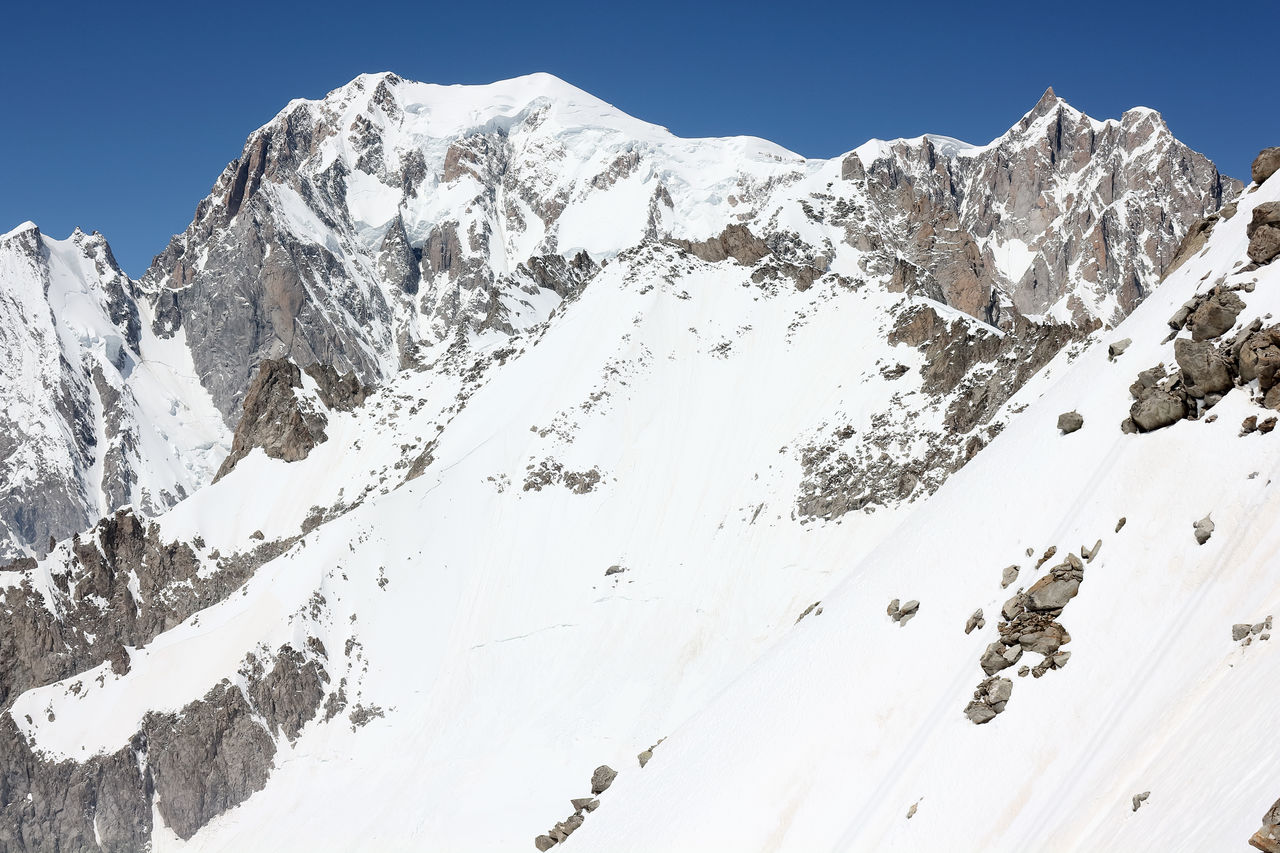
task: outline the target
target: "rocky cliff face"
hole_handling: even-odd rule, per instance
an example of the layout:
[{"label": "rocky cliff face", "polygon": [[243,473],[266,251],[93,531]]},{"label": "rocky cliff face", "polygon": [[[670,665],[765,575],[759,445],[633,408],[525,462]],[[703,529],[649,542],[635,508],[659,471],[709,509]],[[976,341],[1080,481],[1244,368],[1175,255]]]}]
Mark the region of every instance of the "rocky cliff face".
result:
[{"label": "rocky cliff face", "polygon": [[90,526],[98,518],[130,502],[149,514],[164,510],[203,484],[227,447],[228,431],[208,416],[212,409],[206,393],[194,379],[190,356],[181,341],[160,342],[149,331],[147,306],[138,302],[132,282],[120,271],[103,237],[76,232],[65,240],[51,240],[30,223],[0,238],[0,409],[0,559],[48,550],[50,539],[63,539]]},{"label": "rocky cliff face", "polygon": [[426,86],[386,74],[363,76],[319,101],[296,101],[250,137],[240,158],[227,167],[186,232],[174,238],[143,279],[160,336],[185,328],[199,374],[230,424],[258,360],[286,355],[300,365],[321,362],[371,381],[414,363],[419,346],[460,332],[508,334],[542,320],[557,298],[582,282],[547,259],[582,255],[595,263],[652,238],[682,241],[710,261],[725,227],[745,228],[758,243],[751,264],[767,251],[798,270],[846,269],[943,302],[986,322],[1011,328],[1013,312],[1077,323],[1118,321],[1152,288],[1190,224],[1239,192],[1239,184],[1175,140],[1156,112],[1137,108],[1118,121],[1096,122],[1049,92],[1009,133],[983,147],[937,137],[869,143],[837,161],[809,161],[755,139],[683,140],[631,118],[550,76],[538,75],[480,88]]}]

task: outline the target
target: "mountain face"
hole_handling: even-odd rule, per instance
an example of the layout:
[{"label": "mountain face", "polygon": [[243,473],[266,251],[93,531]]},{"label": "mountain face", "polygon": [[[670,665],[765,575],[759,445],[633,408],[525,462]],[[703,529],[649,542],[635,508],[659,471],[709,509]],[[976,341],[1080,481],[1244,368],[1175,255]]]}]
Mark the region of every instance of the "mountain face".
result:
[{"label": "mountain face", "polygon": [[0,237],[0,357],[5,380],[0,387],[0,557],[11,559],[33,550],[44,553],[51,538],[60,539],[89,527],[100,517],[130,503],[149,515],[165,510],[206,482],[227,448],[227,428],[211,418],[212,404],[195,377],[188,350],[181,338],[161,341],[150,332],[147,305],[135,299],[133,283],[119,270],[103,237],[76,232],[65,240],[51,240],[29,223]]},{"label": "mountain face", "polygon": [[[823,518],[928,492],[991,437],[994,412],[1023,379],[1095,322],[1114,324],[1158,282],[1190,224],[1237,194],[1240,186],[1174,139],[1156,112],[1137,108],[1116,121],[1097,122],[1048,92],[1008,133],[980,148],[943,137],[868,143],[836,161],[807,160],[759,139],[678,139],[546,74],[481,87],[431,86],[384,74],[363,76],[319,101],[295,101],[248,139],[241,157],[226,167],[185,233],[174,238],[139,282],[129,282],[107,261],[108,274],[86,269],[78,288],[116,287],[116,310],[134,324],[120,340],[167,354],[146,364],[171,364],[179,386],[200,378],[182,412],[212,399],[227,429],[204,425],[190,438],[144,413],[88,416],[90,365],[61,394],[57,448],[15,431],[26,447],[47,446],[12,469],[45,470],[40,486],[0,499],[7,554],[43,553],[49,541],[85,529],[95,518],[132,502],[149,515],[208,481],[239,417],[243,397],[259,361],[285,356],[300,365],[322,364],[371,384],[423,363],[423,347],[448,339],[468,345],[531,330],[585,286],[605,261],[649,243],[671,243],[706,260],[729,259],[751,267],[753,280],[805,288],[825,274],[858,286],[868,282],[952,307],[982,323],[940,321],[932,307],[912,319],[887,318],[885,333],[921,346],[930,335],[931,376],[918,407],[931,410],[931,445],[909,451],[903,408],[887,406],[880,443],[849,442],[846,423],[829,423],[807,440],[810,477],[800,511]],[[167,473],[139,479],[138,462],[113,461],[154,424],[162,445],[143,455]],[[92,471],[104,464],[108,485],[100,489]],[[1013,382],[999,365],[1018,365]]]},{"label": "mountain face", "polygon": [[[789,815],[823,799],[855,803],[877,821],[896,778],[925,779],[937,769],[915,745],[1009,753],[1003,762],[969,756],[967,784],[918,792],[985,849],[1011,849],[1024,829],[984,817],[973,797],[1035,780],[1045,750],[1028,741],[1047,702],[1058,731],[1084,730],[1107,714],[1050,688],[1087,669],[1122,697],[1124,678],[1157,661],[1154,640],[1058,671],[1067,630],[1103,644],[1174,611],[1193,621],[1197,668],[1163,676],[1155,696],[1172,705],[1192,677],[1208,677],[1219,612],[1164,601],[1128,622],[1132,592],[1164,569],[1203,573],[1243,510],[1214,510],[1215,539],[1186,553],[1173,528],[1194,503],[1173,485],[1188,469],[1208,511],[1223,505],[1248,452],[1217,468],[1191,451],[1193,430],[1226,442],[1231,412],[1267,415],[1250,397],[1271,389],[1264,317],[1265,256],[1274,180],[1248,192],[1176,141],[1149,109],[1097,123],[1048,93],[1010,132],[981,148],[938,136],[866,144],[833,161],[806,160],[759,139],[681,140],[543,74],[482,87],[438,87],[369,74],[318,101],[295,101],[257,132],[140,282],[122,276],[99,236],[52,241],[27,227],[0,240],[14,364],[40,364],[41,385],[5,384],[32,411],[12,424],[53,423],[48,443],[20,442],[14,472],[37,471],[60,508],[34,533],[5,516],[18,560],[0,573],[0,849],[504,848],[569,842],[590,849],[667,849],[732,838],[744,849],[869,848],[889,831],[838,806],[793,835]],[[1128,511],[1130,538],[1064,564],[1003,555],[1090,534],[1113,509]],[[1040,692],[976,677],[1026,638]],[[1266,609],[1250,568],[1220,591],[1222,610]],[[989,598],[991,562],[1019,565],[1007,624]],[[1132,702],[1118,744],[1149,730],[1151,701]],[[1167,309],[1187,301],[1182,343],[1165,341]],[[1064,437],[1043,425],[1076,408],[1084,425]],[[1114,558],[1114,595],[1088,594]],[[1243,325],[1239,351],[1208,342]],[[708,823],[672,818],[708,802]],[[22,317],[40,318],[40,338],[19,335]],[[1158,561],[1140,556],[1149,536],[1162,537]],[[1127,480],[1105,474],[1128,451]],[[1179,411],[1159,429],[1149,414]]]}]

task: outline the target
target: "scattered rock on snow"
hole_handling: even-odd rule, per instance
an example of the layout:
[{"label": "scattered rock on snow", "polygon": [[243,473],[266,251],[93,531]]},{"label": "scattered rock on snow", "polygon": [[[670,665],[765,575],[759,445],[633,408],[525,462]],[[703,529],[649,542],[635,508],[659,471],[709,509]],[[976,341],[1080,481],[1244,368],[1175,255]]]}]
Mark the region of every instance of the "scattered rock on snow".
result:
[{"label": "scattered rock on snow", "polygon": [[1011,694],[1013,685],[1011,680],[999,677],[990,677],[980,683],[974,694],[974,699],[966,707],[964,713],[974,723],[980,725],[988,722],[1004,711]]},{"label": "scattered rock on snow", "polygon": [[1111,343],[1108,348],[1108,356],[1110,360],[1114,360],[1125,352],[1132,342],[1131,338],[1125,338]]},{"label": "scattered rock on snow", "polygon": [[820,605],[820,601],[816,601],[809,606],[796,618],[796,624],[812,613],[814,615],[821,615],[822,609]]},{"label": "scattered rock on snow", "polygon": [[1078,430],[1083,426],[1084,420],[1082,416],[1077,412],[1073,411],[1062,413],[1057,420],[1057,428],[1064,434],[1069,434]]},{"label": "scattered rock on snow", "polygon": [[966,635],[971,633],[975,629],[982,629],[985,625],[985,620],[983,616],[983,611],[980,607],[969,617],[966,623],[965,630]]},{"label": "scattered rock on snow", "polygon": [[1194,535],[1198,544],[1203,545],[1208,541],[1215,529],[1215,525],[1208,514],[1204,518],[1194,523]]},{"label": "scattered rock on snow", "polygon": [[1134,795],[1132,799],[1132,808],[1134,812],[1138,811],[1141,805],[1149,798],[1151,791],[1147,791]]},{"label": "scattered rock on snow", "polygon": [[1127,522],[1127,517],[1121,517],[1118,521],[1115,528],[1114,532],[1118,533],[1124,527]]},{"label": "scattered rock on snow", "polygon": [[1019,572],[1019,567],[1016,565],[1010,565],[1002,571],[1001,587],[1006,588],[1010,585],[1017,579]]},{"label": "scattered rock on snow", "polygon": [[1232,640],[1237,642],[1242,640],[1249,636],[1251,632],[1251,625],[1247,623],[1238,623],[1232,626]]}]

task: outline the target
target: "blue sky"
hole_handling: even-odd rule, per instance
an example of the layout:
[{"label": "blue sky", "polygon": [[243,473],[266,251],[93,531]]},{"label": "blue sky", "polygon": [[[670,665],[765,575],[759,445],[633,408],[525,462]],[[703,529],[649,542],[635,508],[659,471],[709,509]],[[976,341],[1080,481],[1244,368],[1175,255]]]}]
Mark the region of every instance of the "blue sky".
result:
[{"label": "blue sky", "polygon": [[362,72],[388,70],[422,81],[477,83],[548,70],[635,115],[685,136],[748,134],[766,137],[806,156],[833,157],[871,138],[936,132],[980,143],[997,136],[1034,104],[1046,86],[1094,117],[1112,117],[1137,104],[1159,109],[1177,137],[1210,156],[1224,171],[1246,180],[1250,161],[1261,147],[1280,144],[1280,118],[1269,46],[1280,29],[1280,8],[1272,3],[946,3],[916,2],[558,3],[350,3],[36,3],[8,4],[0,34],[0,233],[29,218],[58,238],[76,226],[105,233],[125,271],[138,276],[173,233],[181,231],[223,167],[239,154],[245,137],[294,97],[318,97]]}]

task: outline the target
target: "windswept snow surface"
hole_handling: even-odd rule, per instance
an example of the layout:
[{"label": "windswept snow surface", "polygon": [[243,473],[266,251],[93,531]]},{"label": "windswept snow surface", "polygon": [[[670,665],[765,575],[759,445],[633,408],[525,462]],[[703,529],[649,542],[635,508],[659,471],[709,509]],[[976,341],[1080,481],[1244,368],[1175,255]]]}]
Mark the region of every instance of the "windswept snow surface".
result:
[{"label": "windswept snow surface", "polygon": [[[1274,690],[1280,676],[1280,651],[1275,642],[1234,643],[1230,626],[1280,612],[1280,532],[1272,522],[1280,508],[1280,447],[1266,435],[1237,436],[1244,416],[1267,414],[1237,388],[1212,410],[1217,420],[1185,421],[1151,434],[1125,435],[1118,428],[1131,402],[1127,389],[1139,370],[1174,359],[1165,319],[1196,290],[1257,279],[1240,321],[1280,312],[1280,267],[1228,274],[1245,263],[1245,227],[1255,204],[1280,198],[1280,177],[1273,177],[1215,229],[1207,250],[1186,263],[1129,318],[1070,365],[1053,363],[1024,392],[1039,397],[996,441],[863,559],[825,603],[822,617],[806,619],[660,747],[644,771],[628,766],[569,845],[584,851],[705,850],[965,850],[1196,851],[1241,849],[1280,790],[1280,746],[1275,737]],[[1016,677],[1007,710],[985,726],[974,726],[961,713],[983,674],[978,664],[1004,600],[1045,573],[1034,562],[1052,544],[1063,554],[1099,540],[1103,546],[1060,620],[1072,635],[1070,664],[1039,679]],[[891,598],[921,600],[919,615],[905,628],[890,622],[883,609]],[[1084,415],[1084,429],[1064,437],[1054,426],[1059,413],[1074,409]],[[1197,546],[1191,524],[1209,513],[1217,526],[1211,540]],[[969,613],[982,606],[989,626],[966,637],[962,630]],[[1120,358],[1108,362],[1107,342],[1128,336],[1135,342]],[[1017,586],[1001,590],[1000,570],[1011,563],[1022,566]],[[1147,790],[1151,798],[1135,813],[1130,797]]]}]

